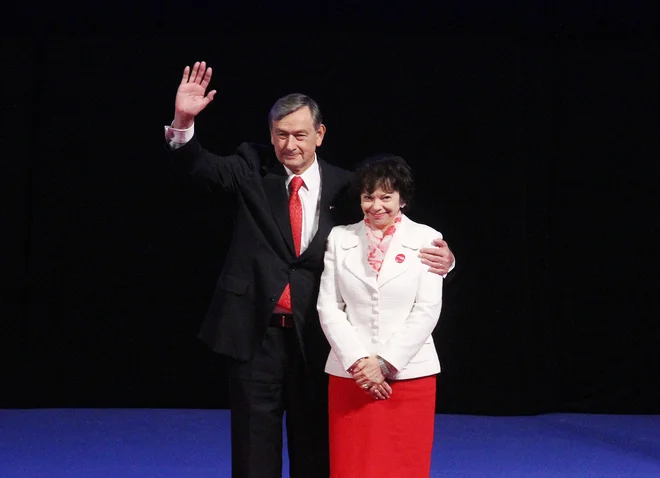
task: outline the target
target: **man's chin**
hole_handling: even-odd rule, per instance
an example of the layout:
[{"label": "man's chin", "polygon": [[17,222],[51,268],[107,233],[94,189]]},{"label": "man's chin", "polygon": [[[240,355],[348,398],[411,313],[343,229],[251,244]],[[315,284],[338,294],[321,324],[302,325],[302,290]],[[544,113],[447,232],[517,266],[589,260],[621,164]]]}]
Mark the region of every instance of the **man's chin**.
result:
[{"label": "man's chin", "polygon": [[278,157],[279,161],[286,166],[299,164],[302,162],[300,158],[301,157]]},{"label": "man's chin", "polygon": [[285,158],[287,157],[280,158],[280,162],[285,166],[291,170],[297,173],[300,169],[305,169],[305,163],[304,159],[298,156],[293,158]]}]

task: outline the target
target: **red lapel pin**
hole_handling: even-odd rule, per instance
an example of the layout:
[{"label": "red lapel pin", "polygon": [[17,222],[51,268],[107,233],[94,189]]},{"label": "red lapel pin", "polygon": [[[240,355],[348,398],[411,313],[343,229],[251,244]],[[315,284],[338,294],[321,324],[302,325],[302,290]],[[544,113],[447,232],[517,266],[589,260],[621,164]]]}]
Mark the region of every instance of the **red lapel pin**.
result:
[{"label": "red lapel pin", "polygon": [[401,254],[398,254],[395,258],[396,262],[401,263],[405,260],[405,255]]}]

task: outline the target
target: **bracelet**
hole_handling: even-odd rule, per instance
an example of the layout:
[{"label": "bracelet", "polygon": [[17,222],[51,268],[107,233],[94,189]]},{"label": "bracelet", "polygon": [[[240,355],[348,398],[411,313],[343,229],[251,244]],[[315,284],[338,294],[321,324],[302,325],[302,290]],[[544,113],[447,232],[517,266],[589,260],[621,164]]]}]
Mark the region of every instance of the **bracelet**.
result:
[{"label": "bracelet", "polygon": [[377,360],[380,367],[381,372],[385,378],[389,377],[391,372],[390,372],[389,368],[382,357],[378,356],[377,355]]}]

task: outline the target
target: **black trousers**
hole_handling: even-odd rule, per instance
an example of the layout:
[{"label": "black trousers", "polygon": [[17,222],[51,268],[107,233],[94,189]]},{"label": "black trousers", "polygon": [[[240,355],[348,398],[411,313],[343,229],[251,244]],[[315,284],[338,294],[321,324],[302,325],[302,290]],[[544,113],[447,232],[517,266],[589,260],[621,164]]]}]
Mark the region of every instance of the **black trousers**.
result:
[{"label": "black trousers", "polygon": [[229,361],[232,455],[232,478],[282,478],[283,419],[286,411],[286,425],[291,478],[329,478],[328,416],[327,409],[327,376],[322,369],[312,370],[305,366],[294,328],[269,327],[264,340],[255,357],[249,362]]}]

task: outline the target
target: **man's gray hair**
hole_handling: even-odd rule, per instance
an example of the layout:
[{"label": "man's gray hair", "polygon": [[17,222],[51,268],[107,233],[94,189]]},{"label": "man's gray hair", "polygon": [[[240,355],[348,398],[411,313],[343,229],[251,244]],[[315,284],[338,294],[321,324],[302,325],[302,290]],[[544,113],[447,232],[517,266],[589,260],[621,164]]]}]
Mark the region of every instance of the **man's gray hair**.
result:
[{"label": "man's gray hair", "polygon": [[299,93],[293,93],[280,98],[275,102],[270,110],[268,117],[269,121],[269,126],[272,130],[273,121],[278,121],[290,114],[302,108],[307,107],[309,108],[311,113],[314,127],[317,131],[319,129],[322,123],[322,117],[320,109],[318,105],[313,99],[306,95]]}]

